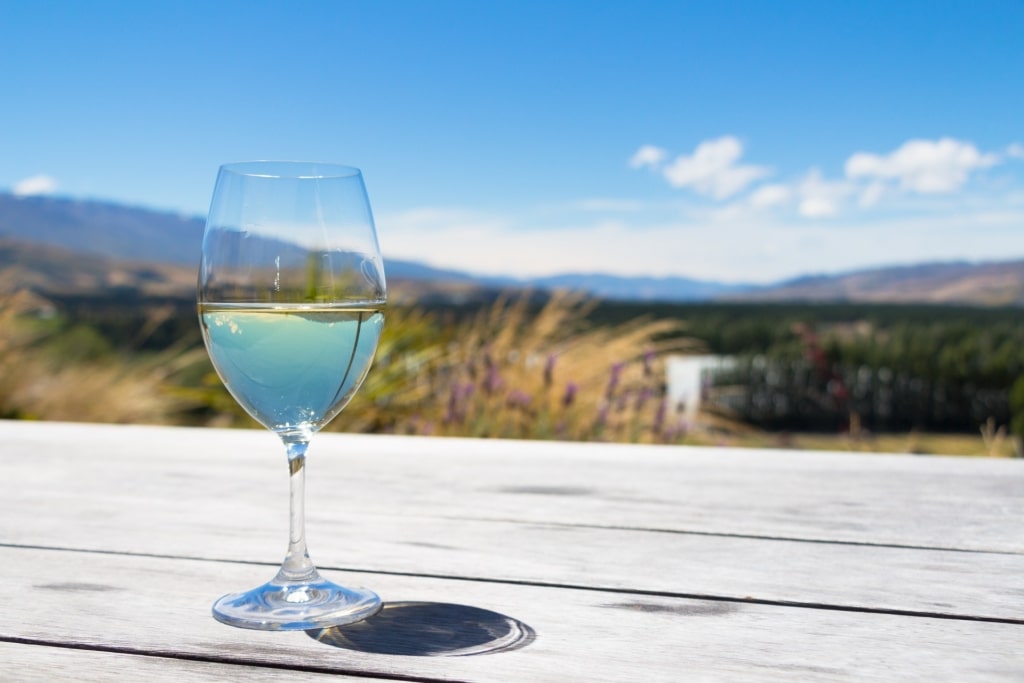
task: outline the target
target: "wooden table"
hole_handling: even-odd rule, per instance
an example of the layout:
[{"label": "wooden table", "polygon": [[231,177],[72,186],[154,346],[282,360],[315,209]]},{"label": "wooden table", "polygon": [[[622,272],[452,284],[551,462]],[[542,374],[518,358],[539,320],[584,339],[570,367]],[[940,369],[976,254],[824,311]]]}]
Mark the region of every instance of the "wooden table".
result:
[{"label": "wooden table", "polygon": [[287,534],[287,469],[280,444],[267,432],[0,422],[0,681],[309,681],[357,678],[424,681],[705,681],[1024,680],[1024,461],[910,456],[334,435],[319,435],[309,450],[306,523],[312,556],[327,577],[376,590],[388,604],[384,612],[359,625],[318,634],[248,631],[224,626],[210,618],[210,604],[219,595],[269,580],[285,550]]}]

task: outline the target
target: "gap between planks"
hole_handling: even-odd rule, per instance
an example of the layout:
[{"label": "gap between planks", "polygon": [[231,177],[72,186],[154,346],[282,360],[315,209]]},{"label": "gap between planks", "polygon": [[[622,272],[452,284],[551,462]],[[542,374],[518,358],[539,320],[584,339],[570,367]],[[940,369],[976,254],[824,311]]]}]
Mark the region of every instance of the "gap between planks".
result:
[{"label": "gap between planks", "polygon": [[[770,599],[749,597],[739,598],[730,596],[672,591],[637,589],[530,580],[504,579],[443,574],[359,568],[348,568],[324,564],[317,567],[322,570],[358,574],[371,574],[492,584],[574,590],[601,593],[613,593],[643,596],[731,603],[881,615],[1016,625],[1024,625],[1024,618],[988,617],[957,613],[870,607],[817,602]],[[179,560],[240,565],[278,567],[278,563],[271,562],[152,553],[20,544],[0,543],[0,548],[49,551],[158,559]]]},{"label": "gap between planks", "polygon": [[578,528],[617,531],[631,531],[645,533],[667,534],[767,541],[790,542],[878,548],[1000,555],[1024,555],[1024,551],[979,549],[938,546],[846,540],[791,536],[778,536],[712,531],[707,531],[621,525],[607,525],[579,522],[544,522],[510,518],[437,515],[435,518],[452,521],[470,521],[484,523],[492,522],[554,528]]},{"label": "gap between planks", "polygon": [[194,653],[142,649],[122,646],[108,646],[96,644],[74,643],[0,635],[0,642],[21,645],[45,647],[126,655],[233,666],[254,667],[295,672],[322,674],[388,681],[401,681],[415,683],[469,683],[464,681],[416,676],[407,676],[395,673],[387,674],[356,669],[349,670],[311,665],[286,664],[277,662],[249,660],[241,661],[225,657],[219,657]]}]

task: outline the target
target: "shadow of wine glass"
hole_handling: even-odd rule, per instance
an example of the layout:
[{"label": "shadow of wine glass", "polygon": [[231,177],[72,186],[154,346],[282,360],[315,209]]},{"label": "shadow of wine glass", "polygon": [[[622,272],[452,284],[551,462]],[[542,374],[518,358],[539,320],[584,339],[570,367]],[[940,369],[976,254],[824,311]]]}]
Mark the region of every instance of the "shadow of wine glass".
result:
[{"label": "shadow of wine glass", "polygon": [[524,623],[506,615],[476,607],[445,603],[417,602],[392,602],[384,605],[379,613],[360,622],[343,626],[309,630],[306,634],[322,643],[336,647],[368,653],[415,656],[465,656],[487,654],[522,648],[534,640],[536,635],[533,629]]}]

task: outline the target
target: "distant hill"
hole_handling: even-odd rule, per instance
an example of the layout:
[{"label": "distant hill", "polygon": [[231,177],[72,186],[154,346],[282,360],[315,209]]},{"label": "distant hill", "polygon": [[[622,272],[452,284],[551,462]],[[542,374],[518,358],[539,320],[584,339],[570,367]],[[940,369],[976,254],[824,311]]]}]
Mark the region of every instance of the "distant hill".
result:
[{"label": "distant hill", "polygon": [[1024,260],[1001,262],[975,263],[962,262],[933,263],[870,269],[835,275],[806,276],[772,286],[746,291],[735,296],[723,297],[748,301],[860,302],[919,303],[956,303],[988,306],[1005,305],[1024,305]]},{"label": "distant hill", "polygon": [[194,217],[102,202],[37,196],[19,197],[0,192],[0,237],[4,237],[62,247],[66,249],[125,260],[153,261],[197,265],[204,226],[203,220]]},{"label": "distant hill", "polygon": [[[55,246],[74,251],[126,261],[161,262],[197,266],[206,219],[103,202],[46,197],[19,197],[0,192],[0,237]],[[389,274],[396,278],[434,280],[472,280],[472,276],[410,262],[388,260]]]},{"label": "distant hill", "polygon": [[[19,197],[0,192],[0,286],[20,282],[40,287],[77,288],[134,287],[140,291],[154,291],[166,288],[193,287],[204,225],[202,218],[96,201],[51,197]],[[385,257],[388,281],[400,285],[407,295],[457,301],[477,298],[479,293],[508,288],[571,289],[610,299],[646,301],[830,301],[963,303],[977,305],[1024,305],[1024,261],[981,263],[934,263],[865,270],[835,275],[807,276],[766,287],[740,286],[680,277],[624,277],[601,274],[567,274],[531,279],[478,275]]]},{"label": "distant hill", "polygon": [[[204,226],[202,218],[96,201],[51,197],[20,197],[0,192],[0,238],[48,245],[122,261],[159,262],[186,265],[193,268],[197,265]],[[437,294],[457,290],[463,298],[472,288],[493,289],[520,287],[539,289],[573,289],[608,298],[626,299],[701,300],[720,294],[737,291],[738,287],[683,278],[635,278],[593,274],[572,274],[529,280],[498,275],[478,276],[459,271],[434,267],[420,263],[389,258],[385,255],[388,280],[425,283],[423,289]]]},{"label": "distant hill", "polygon": [[34,243],[0,237],[0,294],[26,289],[43,294],[89,293],[119,289],[136,291],[149,296],[193,296],[196,284],[196,267],[165,263],[121,260],[82,252],[51,245]]},{"label": "distant hill", "polygon": [[752,289],[751,285],[731,285],[680,277],[626,277],[601,274],[567,274],[536,279],[531,282],[533,286],[543,289],[567,289],[583,291],[602,298],[615,299],[672,301],[694,301],[705,300],[729,294],[737,294]]}]

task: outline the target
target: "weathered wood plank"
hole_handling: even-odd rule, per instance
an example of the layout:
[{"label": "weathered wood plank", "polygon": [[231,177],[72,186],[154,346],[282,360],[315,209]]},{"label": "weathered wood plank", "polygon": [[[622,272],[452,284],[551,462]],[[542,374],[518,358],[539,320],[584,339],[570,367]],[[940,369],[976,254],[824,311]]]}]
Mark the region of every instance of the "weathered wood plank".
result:
[{"label": "weathered wood plank", "polygon": [[587,591],[381,575],[358,577],[381,591],[386,601],[428,601],[440,609],[447,605],[469,606],[519,620],[534,630],[536,640],[514,650],[475,657],[395,656],[396,634],[412,631],[419,645],[441,651],[474,632],[474,621],[458,618],[449,623],[405,623],[398,613],[374,635],[372,628],[351,634],[348,649],[331,646],[302,634],[249,632],[222,626],[209,617],[209,604],[218,593],[246,585],[261,568],[235,564],[52,551],[0,549],[3,580],[0,584],[0,638],[29,638],[88,647],[112,647],[177,656],[223,659],[241,664],[263,663],[306,668],[310,671],[412,676],[438,680],[505,681],[511,680],[560,681],[572,678],[599,681],[664,681],[689,680],[772,681],[788,679],[832,681],[929,681],[938,680],[1015,681],[1024,677],[1024,626],[630,595]]},{"label": "weathered wood plank", "polygon": [[[670,447],[322,434],[312,444],[309,467],[310,494],[337,498],[340,511],[385,514],[590,525],[1013,552],[1024,552],[1024,537],[1017,532],[1017,520],[1024,518],[1024,461],[990,459]],[[266,432],[5,422],[0,421],[3,467],[12,473],[9,489],[55,487],[63,497],[79,485],[91,491],[105,488],[121,498],[164,496],[169,482],[205,497],[213,490],[227,507],[233,506],[239,492],[257,489],[270,496],[282,488],[284,462],[279,443]],[[63,465],[71,457],[79,462],[71,471]]]},{"label": "weathered wood plank", "polygon": [[[711,596],[1007,619],[1024,619],[1024,592],[1019,590],[1019,577],[1024,576],[1024,556],[795,542],[506,523],[353,515],[344,520],[325,519],[323,513],[308,524],[314,560],[323,568],[384,572],[595,587],[683,595]],[[112,506],[104,502],[87,508],[76,525],[62,524],[55,508],[6,528],[0,521],[0,543],[241,561],[280,562],[286,533],[281,520],[254,510],[252,515],[232,516],[209,513],[209,506],[181,499],[163,504]]]},{"label": "weathered wood plank", "polygon": [[[973,553],[652,532],[524,523],[479,521],[353,511],[348,495],[334,495],[330,483],[338,479],[336,459],[314,469],[310,480],[309,529],[314,559],[323,567],[586,586],[683,595],[708,596],[1011,619],[1024,616],[1024,596],[1017,579],[1024,574],[1024,555]],[[59,547],[275,563],[280,557],[286,532],[284,473],[273,467],[239,467],[222,477],[202,477],[203,464],[193,459],[97,454],[84,459],[74,446],[37,448],[38,458],[11,458],[10,442],[4,452],[9,489],[0,500],[0,543]],[[195,437],[195,430],[128,430],[136,436],[162,436],[161,449],[173,449],[180,436]],[[125,429],[85,429],[94,448],[104,437],[116,445]],[[394,482],[382,481],[373,488],[381,499],[396,496]],[[253,434],[211,431],[213,440],[239,435],[243,442]],[[477,471],[487,469],[491,459],[482,457]],[[75,510],[74,523],[69,525],[67,509]]]},{"label": "weathered wood plank", "polygon": [[284,683],[306,681],[327,683],[335,681],[368,681],[363,677],[355,677],[333,674],[318,674],[305,671],[292,671],[255,666],[233,665],[158,657],[0,642],[0,679],[7,683],[53,683],[57,681],[74,681],[78,683],[112,683],[120,681],[144,681],[148,683],[221,682],[228,680],[241,683]]}]

